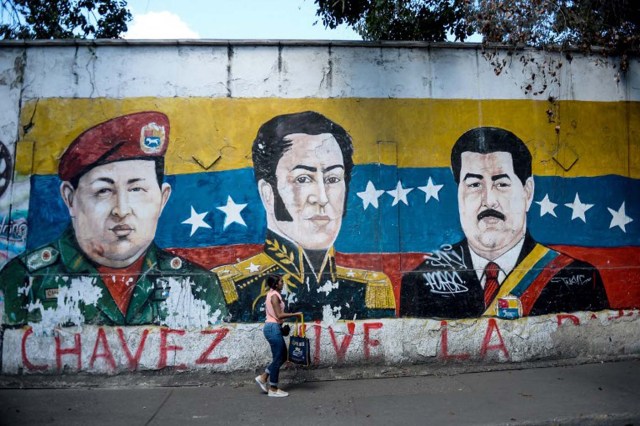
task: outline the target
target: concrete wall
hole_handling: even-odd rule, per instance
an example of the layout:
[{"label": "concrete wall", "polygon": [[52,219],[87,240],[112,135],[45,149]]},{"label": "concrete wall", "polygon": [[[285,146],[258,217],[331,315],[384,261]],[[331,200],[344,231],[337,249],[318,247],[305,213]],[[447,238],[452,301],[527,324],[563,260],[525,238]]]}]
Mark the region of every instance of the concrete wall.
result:
[{"label": "concrete wall", "polygon": [[[288,310],[304,312],[314,365],[434,362],[510,362],[577,357],[619,356],[639,353],[640,281],[640,62],[635,57],[621,74],[616,58],[523,51],[483,50],[479,46],[410,44],[206,42],[200,43],[0,43],[0,308],[3,320],[2,371],[7,374],[81,371],[103,373],[171,368],[225,371],[262,368],[271,356],[262,332],[267,275],[282,275]],[[133,188],[131,181],[154,182],[155,173],[144,160],[164,157],[164,185]],[[259,130],[266,122],[283,131],[291,146],[279,153],[266,127],[254,145]],[[459,141],[478,146],[462,149],[459,174],[451,162],[453,146]],[[111,230],[123,217],[134,230]],[[483,269],[489,260],[497,263],[496,277]],[[470,152],[487,144],[490,152]]]}]

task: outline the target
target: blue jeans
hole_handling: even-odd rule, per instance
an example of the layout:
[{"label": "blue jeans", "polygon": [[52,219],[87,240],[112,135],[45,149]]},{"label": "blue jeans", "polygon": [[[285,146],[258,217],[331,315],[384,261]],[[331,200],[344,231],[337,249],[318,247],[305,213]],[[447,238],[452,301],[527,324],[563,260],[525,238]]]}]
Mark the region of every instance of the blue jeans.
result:
[{"label": "blue jeans", "polygon": [[265,323],[263,331],[265,337],[270,344],[272,355],[272,361],[265,371],[269,376],[269,384],[274,387],[278,387],[279,370],[286,359],[286,345],[281,330],[280,324],[274,323]]}]

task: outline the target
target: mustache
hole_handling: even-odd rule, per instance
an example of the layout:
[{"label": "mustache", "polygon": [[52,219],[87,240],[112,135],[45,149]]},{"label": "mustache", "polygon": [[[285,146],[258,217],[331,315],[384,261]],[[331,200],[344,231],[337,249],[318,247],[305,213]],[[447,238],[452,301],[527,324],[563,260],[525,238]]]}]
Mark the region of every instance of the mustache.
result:
[{"label": "mustache", "polygon": [[504,214],[496,210],[492,209],[487,209],[478,214],[477,219],[479,221],[487,217],[494,217],[504,221],[506,218]]}]

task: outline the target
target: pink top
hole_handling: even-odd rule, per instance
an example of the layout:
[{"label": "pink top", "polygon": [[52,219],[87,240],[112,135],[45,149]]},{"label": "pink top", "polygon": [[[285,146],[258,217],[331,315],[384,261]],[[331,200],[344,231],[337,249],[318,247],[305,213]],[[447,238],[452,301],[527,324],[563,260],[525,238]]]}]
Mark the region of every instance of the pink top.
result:
[{"label": "pink top", "polygon": [[283,320],[279,320],[276,316],[274,308],[271,302],[272,297],[274,294],[278,297],[280,304],[280,308],[283,312],[284,308],[284,303],[281,296],[279,292],[273,289],[271,289],[267,294],[265,302],[266,314],[266,323],[279,323],[279,324],[283,323]]}]

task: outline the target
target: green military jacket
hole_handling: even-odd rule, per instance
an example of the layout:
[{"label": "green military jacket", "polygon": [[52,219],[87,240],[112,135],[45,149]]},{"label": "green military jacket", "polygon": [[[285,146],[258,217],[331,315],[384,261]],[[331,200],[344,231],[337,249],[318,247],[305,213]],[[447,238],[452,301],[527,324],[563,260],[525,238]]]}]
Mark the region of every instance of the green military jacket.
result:
[{"label": "green military jacket", "polygon": [[263,252],[236,264],[217,267],[212,270],[220,277],[225,298],[233,321],[242,322],[260,322],[265,320],[264,302],[268,289],[265,278],[268,274],[278,274],[283,276],[285,286],[283,293],[289,312],[302,311],[306,321],[321,320],[327,315],[347,320],[391,317],[395,316],[395,299],[391,282],[385,273],[345,267],[336,265],[333,247],[328,250],[319,273],[314,272],[301,247],[269,230]]},{"label": "green military jacket", "polygon": [[0,272],[0,287],[5,297],[3,321],[6,326],[17,326],[44,321],[63,322],[58,325],[143,325],[147,324],[189,326],[189,314],[199,319],[193,325],[199,326],[216,323],[229,316],[217,275],[159,248],[153,243],[145,254],[142,271],[135,285],[126,314],[121,312],[93,263],[84,255],[78,245],[72,228],[70,226],[56,242],[17,257],[8,263]]}]

